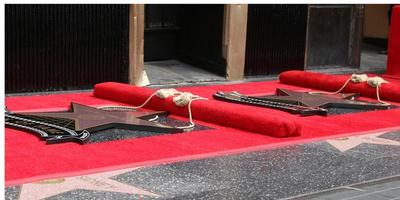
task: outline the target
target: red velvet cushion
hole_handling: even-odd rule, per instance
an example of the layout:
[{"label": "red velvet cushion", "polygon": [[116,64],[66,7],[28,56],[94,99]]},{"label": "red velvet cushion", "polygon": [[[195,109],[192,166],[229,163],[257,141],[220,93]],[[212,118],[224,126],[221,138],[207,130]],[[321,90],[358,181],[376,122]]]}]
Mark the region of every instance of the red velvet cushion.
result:
[{"label": "red velvet cushion", "polygon": [[[319,73],[312,72],[298,71],[295,70],[291,71],[287,71],[280,74],[279,79],[282,83],[288,84],[321,90],[330,91],[336,91],[341,88],[346,81],[350,75],[331,75]],[[396,102],[400,102],[400,82],[397,80],[388,80],[391,82],[386,84],[382,84],[380,88],[380,98],[383,100],[393,101]],[[369,86],[366,82],[360,83],[354,83],[350,82],[343,91],[349,93],[359,93],[363,96],[372,98],[376,98],[376,88]]]},{"label": "red velvet cushion", "polygon": [[[240,129],[272,136],[277,137],[284,137],[300,135],[300,126],[290,117],[283,117],[272,114],[265,110],[255,112],[255,107],[229,103],[224,102],[212,99],[205,101],[194,101],[191,108],[194,119]],[[95,85],[94,96],[99,98],[108,99],[133,105],[140,105],[155,91],[149,88],[132,86],[130,85],[112,82],[108,82]],[[155,97],[144,107],[155,110],[162,110],[169,111],[170,113],[187,117],[188,113],[187,106],[183,107],[179,107],[174,104],[171,97],[164,99]]]},{"label": "red velvet cushion", "polygon": [[400,78],[400,6],[395,6],[393,9],[389,34],[388,53],[387,70],[387,74],[396,76]]}]

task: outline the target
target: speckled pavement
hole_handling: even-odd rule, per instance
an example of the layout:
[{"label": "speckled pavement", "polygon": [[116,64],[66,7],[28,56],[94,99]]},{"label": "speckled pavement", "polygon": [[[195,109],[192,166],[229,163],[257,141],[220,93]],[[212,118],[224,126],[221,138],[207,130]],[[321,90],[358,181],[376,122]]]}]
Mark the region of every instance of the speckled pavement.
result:
[{"label": "speckled pavement", "polygon": [[251,152],[158,165],[112,171],[73,177],[46,180],[27,184],[5,187],[5,193],[6,199],[73,199],[220,199],[279,199],[283,198],[306,199],[395,199],[400,196],[400,131],[380,132],[367,135],[333,139]]}]

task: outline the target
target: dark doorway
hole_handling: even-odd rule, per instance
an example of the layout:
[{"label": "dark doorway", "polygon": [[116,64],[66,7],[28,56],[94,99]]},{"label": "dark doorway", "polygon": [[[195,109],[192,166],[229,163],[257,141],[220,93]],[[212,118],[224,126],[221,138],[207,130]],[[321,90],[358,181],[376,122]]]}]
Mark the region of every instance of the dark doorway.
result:
[{"label": "dark doorway", "polygon": [[248,17],[246,49],[245,72],[247,76],[276,74],[289,69],[296,69],[303,70],[305,61],[306,39],[308,5],[249,5],[248,10]]},{"label": "dark doorway", "polygon": [[222,55],[222,46],[224,5],[145,5],[145,12],[144,59],[146,61],[178,60],[194,66],[200,68],[204,69],[217,74],[225,75],[226,71],[226,62]]},{"label": "dark doorway", "polygon": [[145,5],[145,33],[144,40],[145,38],[144,53],[144,61],[155,61],[173,59],[177,57],[177,43],[178,35],[180,28],[178,21],[178,5],[159,5],[156,4],[152,5]]},{"label": "dark doorway", "polygon": [[5,5],[6,22],[5,37],[6,60],[5,79],[6,93],[82,89],[92,88],[95,83],[109,81],[128,82],[128,75],[129,5],[80,5],[64,4],[62,5]]}]

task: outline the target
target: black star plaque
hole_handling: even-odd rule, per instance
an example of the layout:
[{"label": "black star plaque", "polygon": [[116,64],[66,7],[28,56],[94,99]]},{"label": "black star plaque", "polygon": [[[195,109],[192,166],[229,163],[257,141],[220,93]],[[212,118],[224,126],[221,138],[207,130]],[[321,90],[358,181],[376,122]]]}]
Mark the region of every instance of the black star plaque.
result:
[{"label": "black star plaque", "polygon": [[359,94],[355,93],[329,94],[314,94],[306,92],[298,92],[290,90],[277,88],[276,95],[254,97],[256,98],[266,100],[282,102],[296,104],[309,107],[314,107],[327,108],[332,107],[341,108],[364,109],[387,109],[391,106],[388,105],[361,101],[357,101]]},{"label": "black star plaque", "polygon": [[[46,139],[48,143],[55,143],[69,141],[78,141],[83,142],[89,137],[91,132],[112,128],[118,128],[134,130],[169,133],[183,132],[183,130],[169,126],[154,122],[148,121],[150,119],[160,115],[166,115],[168,112],[160,111],[150,112],[128,111],[106,111],[91,107],[75,103],[71,103],[71,111],[63,112],[32,112],[16,113],[6,112],[6,125],[13,127],[32,131],[40,134],[42,138]],[[74,126],[71,128],[71,123]]]},{"label": "black star plaque", "polygon": [[75,131],[81,131],[85,130],[92,131],[96,131],[111,128],[122,128],[138,130],[145,130],[157,132],[179,132],[182,130],[154,122],[148,121],[144,119],[149,119],[158,115],[164,115],[167,113],[163,111],[149,112],[137,112],[106,111],[91,107],[75,103],[71,103],[71,112],[51,112],[21,113],[22,115],[35,116],[69,119],[74,120],[75,124]]},{"label": "black star plaque", "polygon": [[264,107],[272,108],[292,113],[293,114],[299,114],[303,116],[317,115],[321,115],[325,116],[329,114],[327,108],[338,108],[361,109],[367,110],[384,109],[388,109],[392,107],[390,105],[360,101],[355,100],[360,95],[355,93],[339,94],[315,94],[304,92],[299,92],[278,88],[276,91],[276,95],[262,96],[248,96],[241,94],[238,92],[222,92],[220,91],[214,94],[214,98],[225,101]]}]

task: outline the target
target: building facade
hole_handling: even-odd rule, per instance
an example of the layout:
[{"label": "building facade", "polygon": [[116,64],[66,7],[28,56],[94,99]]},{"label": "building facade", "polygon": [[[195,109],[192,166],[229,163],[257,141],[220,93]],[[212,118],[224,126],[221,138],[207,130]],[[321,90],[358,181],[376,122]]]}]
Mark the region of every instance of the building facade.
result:
[{"label": "building facade", "polygon": [[278,74],[283,71],[292,69],[305,70],[315,67],[347,66],[358,67],[360,63],[360,52],[362,43],[365,5],[268,5],[222,4],[206,5],[134,5],[6,5],[6,93],[57,90],[80,89],[90,88],[97,83],[107,81],[126,82],[139,85],[142,80],[144,62],[175,59],[226,77],[227,80],[240,80],[247,76],[261,76]]}]

